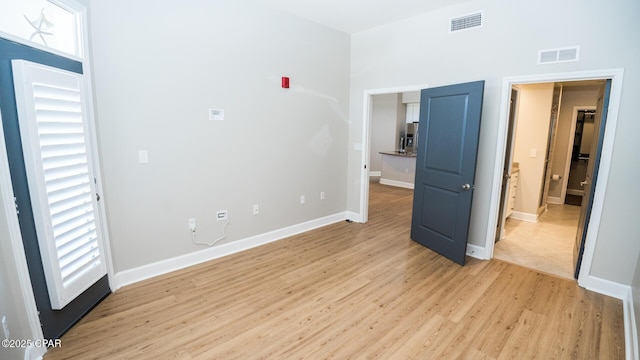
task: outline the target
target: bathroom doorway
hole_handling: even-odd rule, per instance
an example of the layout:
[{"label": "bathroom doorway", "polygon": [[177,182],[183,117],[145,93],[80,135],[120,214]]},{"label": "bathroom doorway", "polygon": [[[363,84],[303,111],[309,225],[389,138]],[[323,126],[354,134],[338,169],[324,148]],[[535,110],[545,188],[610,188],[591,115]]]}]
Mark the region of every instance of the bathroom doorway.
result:
[{"label": "bathroom doorway", "polygon": [[[578,164],[573,164],[574,148],[578,150],[576,160],[582,162],[589,150],[580,153],[583,138],[589,138],[589,127],[593,130],[594,121],[585,129],[584,125],[590,118],[590,114],[595,108],[604,85],[604,80],[553,82],[514,85],[512,90],[517,90],[518,96],[511,105],[510,116],[513,120],[513,129],[508,131],[505,158],[505,173],[501,201],[502,207],[494,249],[494,257],[561,277],[575,279],[574,249],[581,209],[580,204],[570,195],[578,193],[570,190],[569,177],[578,179],[580,175],[577,170]],[[577,121],[578,115],[586,117],[581,123]],[[577,183],[585,181],[585,172]],[[590,138],[584,145],[589,149]],[[582,112],[574,111],[577,106]],[[574,142],[578,142],[580,146],[574,146]]]}]

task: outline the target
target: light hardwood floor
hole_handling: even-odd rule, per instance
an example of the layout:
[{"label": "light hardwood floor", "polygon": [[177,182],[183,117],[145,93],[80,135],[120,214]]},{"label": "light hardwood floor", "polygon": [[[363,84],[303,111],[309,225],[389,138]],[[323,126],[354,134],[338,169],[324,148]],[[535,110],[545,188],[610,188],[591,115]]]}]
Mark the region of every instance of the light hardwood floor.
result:
[{"label": "light hardwood floor", "polygon": [[372,184],[369,224],[343,222],[126,287],[111,295],[62,338],[62,348],[51,349],[44,360],[67,359],[447,359],[624,359],[623,310],[620,301],[579,288],[575,282],[544,274],[498,260],[482,261],[472,258],[462,267],[409,240],[412,191]]}]

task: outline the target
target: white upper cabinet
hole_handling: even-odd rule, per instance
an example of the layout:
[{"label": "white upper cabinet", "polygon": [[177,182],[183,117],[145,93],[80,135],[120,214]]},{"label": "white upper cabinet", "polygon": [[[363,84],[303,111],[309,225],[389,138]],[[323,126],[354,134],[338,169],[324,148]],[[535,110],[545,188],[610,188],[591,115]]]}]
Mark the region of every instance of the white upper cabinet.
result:
[{"label": "white upper cabinet", "polygon": [[420,122],[419,121],[420,103],[407,103],[406,106],[407,106],[406,113],[406,123]]}]

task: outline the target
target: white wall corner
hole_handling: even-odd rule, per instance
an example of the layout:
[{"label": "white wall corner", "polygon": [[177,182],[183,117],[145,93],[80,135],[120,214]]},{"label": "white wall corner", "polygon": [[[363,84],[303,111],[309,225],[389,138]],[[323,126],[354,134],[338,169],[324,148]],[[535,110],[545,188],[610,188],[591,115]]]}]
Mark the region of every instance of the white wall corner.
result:
[{"label": "white wall corner", "polygon": [[519,220],[536,223],[538,222],[538,214],[534,214],[523,212],[517,211],[513,211],[510,217],[514,219]]},{"label": "white wall corner", "polygon": [[363,223],[363,219],[361,214],[355,212],[349,211],[347,211],[346,214],[346,219],[354,222]]},{"label": "white wall corner", "polygon": [[635,310],[633,299],[633,290],[628,286],[627,295],[623,300],[624,316],[625,346],[626,360],[635,360],[640,359],[640,354],[638,340],[638,333]]},{"label": "white wall corner", "polygon": [[486,249],[477,245],[469,244],[467,244],[466,251],[466,255],[472,257],[483,260],[489,260],[491,256],[488,256]]},{"label": "white wall corner", "polygon": [[628,293],[630,286],[618,283],[608,280],[589,275],[584,278],[586,279],[581,282],[579,278],[579,285],[589,290],[605,295],[613,297],[619,299],[623,301],[628,297]]},{"label": "white wall corner", "polygon": [[556,197],[548,196],[547,201],[548,204],[555,204],[562,205],[563,203],[560,197]]},{"label": "white wall corner", "polygon": [[348,212],[343,212],[316,219],[243,239],[223,244],[195,252],[175,257],[116,273],[114,283],[116,287],[114,291],[124,286],[195,265],[236,253],[269,243],[341,221],[350,219]]}]

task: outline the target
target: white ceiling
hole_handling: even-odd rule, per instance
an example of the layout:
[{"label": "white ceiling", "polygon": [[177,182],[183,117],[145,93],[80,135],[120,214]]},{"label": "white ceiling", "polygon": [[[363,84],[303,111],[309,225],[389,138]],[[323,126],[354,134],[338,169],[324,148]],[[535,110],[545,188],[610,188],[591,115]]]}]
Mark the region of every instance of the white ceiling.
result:
[{"label": "white ceiling", "polygon": [[258,0],[270,6],[299,16],[318,23],[349,33],[353,33],[414,16],[429,11],[470,0]]}]

